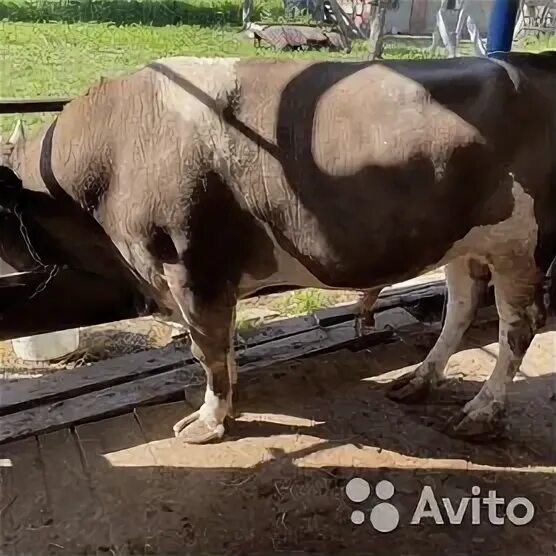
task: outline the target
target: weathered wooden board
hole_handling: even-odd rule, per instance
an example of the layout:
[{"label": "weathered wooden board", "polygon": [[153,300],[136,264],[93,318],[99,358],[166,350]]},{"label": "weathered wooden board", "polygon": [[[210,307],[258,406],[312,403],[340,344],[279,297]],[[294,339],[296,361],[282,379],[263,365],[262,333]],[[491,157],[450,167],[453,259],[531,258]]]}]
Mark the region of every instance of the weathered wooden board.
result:
[{"label": "weathered wooden board", "polygon": [[[39,404],[49,403],[95,391],[156,374],[160,374],[194,362],[189,349],[178,349],[172,346],[119,357],[76,370],[60,371],[52,375],[30,380],[19,380],[5,384],[0,395],[0,416],[31,408]],[[301,333],[317,329],[313,316],[304,318],[287,319],[264,327],[245,337],[237,355],[240,362],[243,355],[242,349],[264,344]]]},{"label": "weathered wooden board", "polygon": [[0,452],[4,465],[8,465],[3,471],[2,506],[2,527],[7,526],[7,530],[3,530],[2,549],[1,554],[35,554],[33,547],[39,546],[47,548],[50,540],[50,527],[52,520],[52,511],[44,476],[43,463],[39,448],[37,439],[32,437],[11,444],[2,448]]},{"label": "weathered wooden board", "polygon": [[117,385],[135,379],[171,370],[184,365],[184,359],[191,359],[191,355],[173,347],[156,350],[152,350],[117,358],[77,370],[62,371],[40,378],[19,380],[3,384],[0,396],[0,416],[27,409],[38,403],[52,403],[62,399],[80,395],[90,391]]},{"label": "weathered wooden board", "polygon": [[[39,404],[49,403],[99,390],[141,378],[166,372],[194,361],[188,349],[180,350],[168,347],[117,358],[79,369],[67,371],[61,371],[49,376],[31,380],[14,381],[3,386],[0,396],[0,416],[31,408]],[[313,315],[281,320],[260,328],[246,331],[241,334],[242,343],[236,347],[239,362],[252,360],[253,353],[247,354],[245,350],[257,346],[302,334],[325,327],[353,321],[355,305],[346,306],[318,311]],[[444,295],[444,281],[439,281],[423,286],[411,286],[386,290],[377,302],[377,312],[384,311],[392,307],[412,304],[431,297]],[[284,343],[276,345],[277,350],[283,349]],[[355,341],[355,336],[346,341]]]},{"label": "weathered wooden board", "polygon": [[[446,287],[444,279],[421,284],[385,289],[378,298],[374,309],[375,313],[383,312],[394,307],[406,308],[418,304],[424,304],[428,303],[432,300],[442,301],[446,293]],[[317,322],[320,326],[328,326],[341,323],[353,319],[356,308],[355,303],[342,306],[315,311],[314,315]]]},{"label": "weathered wooden board", "polygon": [[260,327],[242,330],[238,333],[240,342],[236,347],[238,348],[263,344],[280,338],[284,338],[296,335],[318,327],[317,321],[314,315],[307,315],[307,316],[287,318],[278,320]]},{"label": "weathered wooden board", "polygon": [[[52,509],[52,525],[51,548],[54,555],[59,549],[71,555],[79,552],[77,545],[89,547],[94,554],[96,539],[107,535],[111,525],[103,512],[98,496],[91,483],[89,470],[85,466],[85,461],[75,433],[72,429],[68,428],[38,437],[40,451],[44,465],[44,475],[48,494]],[[71,513],[66,511],[71,507]]]},{"label": "weathered wooden board", "polygon": [[[21,438],[41,432],[53,431],[64,427],[124,413],[138,406],[183,398],[185,390],[186,397],[193,406],[200,404],[204,387],[204,373],[191,356],[189,351],[169,347],[121,358],[80,370],[60,373],[41,380],[26,380],[7,385],[0,399],[0,411],[3,415],[0,442]],[[412,303],[426,291],[432,297],[440,295],[442,284],[409,287],[418,293],[414,295],[399,290],[389,291],[382,306],[386,306],[391,302],[394,308],[380,312],[381,330],[368,329],[359,334],[354,325],[353,314],[339,314],[334,308],[328,315],[293,319],[293,325],[290,329],[287,321],[273,324],[245,339],[245,349],[238,350],[237,358],[241,374],[263,369],[275,363],[288,361],[321,353],[347,348],[355,350],[402,339],[407,335],[423,332],[423,323],[415,324],[415,318],[396,304]],[[492,311],[483,312],[476,320],[487,321],[497,317]],[[316,322],[334,322],[350,316],[351,320],[328,326],[318,326]],[[390,327],[388,318],[389,312],[394,316]],[[440,328],[437,322],[434,333]]]},{"label": "weathered wooden board", "polygon": [[199,385],[203,377],[201,369],[188,367],[159,375],[148,377],[52,403],[17,412],[3,417],[0,432],[0,442],[28,436],[32,434],[54,431],[64,427],[126,412],[138,405],[172,400],[183,393],[184,386],[192,384],[192,372],[195,372]]},{"label": "weathered wooden board", "polygon": [[[8,414],[3,417],[0,432],[0,442],[6,441],[55,430],[63,427],[123,413],[141,405],[183,398],[183,392],[190,392],[193,399],[197,402],[204,386],[204,373],[196,363],[190,363],[184,367],[122,383],[105,388]],[[272,364],[341,348],[355,343],[360,347],[375,345],[393,338],[392,331],[370,331],[359,336],[351,322],[326,329],[313,329],[304,333],[249,348],[238,357],[239,368],[240,373],[262,369]]]},{"label": "weathered wooden board", "polygon": [[12,507],[19,496],[16,489],[12,457],[10,458],[5,446],[0,447],[0,554],[7,556],[16,556],[15,542],[16,534],[16,527]]},{"label": "weathered wooden board", "polygon": [[[204,391],[205,375],[198,364],[190,364],[185,367],[142,378],[55,402],[41,405],[4,416],[0,433],[0,443],[31,435],[57,430],[61,428],[121,414],[140,406],[185,398],[194,408],[201,402]],[[251,377],[254,372],[261,371],[271,365],[346,348],[359,349],[389,342],[402,341],[409,336],[424,333],[422,324],[402,326],[397,330],[371,330],[358,336],[352,323],[344,323],[332,327],[307,331],[292,338],[284,338],[248,349],[240,359],[240,379],[247,374]],[[491,310],[483,310],[477,318],[481,322],[491,320],[495,315]],[[440,326],[436,326],[428,331],[438,332]],[[396,319],[400,319],[399,310],[395,309]],[[408,322],[414,321],[408,314]]]},{"label": "weathered wooden board", "polygon": [[[148,545],[156,543],[156,536],[161,527],[159,520],[163,515],[156,515],[153,509],[158,507],[157,490],[152,486],[158,476],[156,463],[144,436],[132,413],[96,423],[92,423],[76,427],[76,432],[87,467],[87,472],[97,500],[97,514],[108,526],[100,537],[103,548],[96,553],[115,552],[111,547],[124,547],[129,548],[124,553],[148,553]],[[139,546],[135,547],[131,531],[141,531],[144,536]],[[129,473],[129,466],[140,460],[144,467],[139,473]],[[128,494],[132,492],[142,493],[139,497],[145,505],[137,505],[137,498]]]}]

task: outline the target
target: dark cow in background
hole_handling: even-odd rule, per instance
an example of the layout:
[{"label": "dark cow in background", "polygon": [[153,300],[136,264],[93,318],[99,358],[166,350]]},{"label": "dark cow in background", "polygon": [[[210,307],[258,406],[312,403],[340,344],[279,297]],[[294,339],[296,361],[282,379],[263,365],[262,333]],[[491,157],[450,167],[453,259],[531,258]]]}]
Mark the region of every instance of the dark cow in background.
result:
[{"label": "dark cow in background", "polygon": [[494,283],[500,320],[499,355],[492,375],[452,424],[453,434],[474,435],[492,431],[503,413],[507,384],[512,380],[538,328],[543,324],[542,281],[556,250],[556,55],[509,54],[504,61],[470,58],[428,61],[355,62],[245,61],[234,59],[202,60],[175,58],[158,61],[130,75],[101,83],[67,105],[58,118],[34,139],[9,145],[2,164],[14,170],[26,189],[79,208],[101,226],[141,281],[155,295],[159,306],[175,310],[191,330],[192,350],[207,372],[206,400],[200,409],[175,425],[175,432],[196,443],[222,437],[232,406],[232,390],[236,377],[232,338],[237,300],[265,288],[289,286],[376,290],[445,264],[449,295],[445,325],[435,346],[415,373],[394,385],[393,398],[410,401],[441,381],[446,363],[471,323],[481,289],[490,278]]}]

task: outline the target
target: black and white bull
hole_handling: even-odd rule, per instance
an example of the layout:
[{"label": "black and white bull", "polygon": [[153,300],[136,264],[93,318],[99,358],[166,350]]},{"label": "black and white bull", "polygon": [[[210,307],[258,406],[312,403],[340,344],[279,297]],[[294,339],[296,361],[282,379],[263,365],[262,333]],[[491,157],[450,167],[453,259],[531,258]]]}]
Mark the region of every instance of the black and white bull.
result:
[{"label": "black and white bull", "polygon": [[439,61],[400,61],[369,63],[163,59],[127,76],[105,81],[69,103],[55,121],[32,140],[15,140],[5,148],[4,163],[21,179],[24,187],[79,206],[100,224],[129,265],[157,297],[160,307],[173,308],[189,326],[193,352],[207,372],[207,386],[203,407],[175,425],[174,431],[197,443],[223,437],[225,417],[230,416],[236,373],[232,341],[237,300],[267,287],[289,286],[376,290],[445,264],[449,295],[445,325],[434,347],[414,374],[396,384],[391,395],[398,400],[412,400],[442,380],[445,366],[472,320],[480,292],[490,278],[494,284],[500,321],[499,356],[492,375],[454,423],[453,431],[464,436],[490,431],[501,417],[507,389],[545,315],[541,292],[543,277],[556,250],[556,54],[537,54],[511,54],[503,61],[470,58]]}]

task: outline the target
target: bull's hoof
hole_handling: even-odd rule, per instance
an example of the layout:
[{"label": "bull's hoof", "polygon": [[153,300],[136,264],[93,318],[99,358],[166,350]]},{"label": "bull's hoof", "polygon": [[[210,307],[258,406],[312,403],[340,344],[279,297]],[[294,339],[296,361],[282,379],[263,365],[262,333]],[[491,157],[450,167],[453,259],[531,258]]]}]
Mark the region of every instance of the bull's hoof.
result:
[{"label": "bull's hoof", "polygon": [[431,382],[427,378],[417,375],[415,371],[404,375],[393,382],[387,394],[388,398],[397,402],[412,404],[413,403],[419,403],[425,400],[429,395],[431,388]]},{"label": "bull's hoof", "polygon": [[225,434],[224,421],[229,407],[226,401],[215,398],[210,399],[210,403],[205,402],[200,409],[187,416],[176,423],[173,428],[174,434],[188,443],[195,444],[203,444],[221,439]]},{"label": "bull's hoof", "polygon": [[498,403],[493,402],[484,408],[478,409],[468,413],[461,411],[448,420],[443,429],[444,433],[451,437],[479,441],[484,441],[499,437],[506,431],[505,411],[502,405]]},{"label": "bull's hoof", "polygon": [[204,421],[196,420],[177,433],[175,436],[190,444],[204,444],[222,439],[224,435],[225,431],[223,424],[219,424],[213,428],[209,427]]}]

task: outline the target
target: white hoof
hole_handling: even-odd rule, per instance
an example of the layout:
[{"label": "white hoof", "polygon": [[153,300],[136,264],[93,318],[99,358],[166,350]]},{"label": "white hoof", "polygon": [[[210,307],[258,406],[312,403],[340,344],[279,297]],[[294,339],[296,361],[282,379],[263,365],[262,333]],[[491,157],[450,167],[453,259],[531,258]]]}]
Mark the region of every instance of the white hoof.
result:
[{"label": "white hoof", "polygon": [[229,405],[227,401],[219,398],[208,389],[205,395],[205,401],[199,410],[196,411],[177,422],[173,427],[174,435],[184,439],[190,443],[204,443],[222,438],[225,432],[224,421],[229,411]]}]

